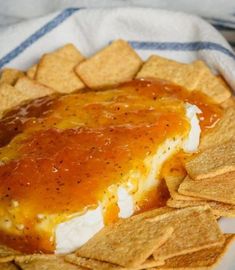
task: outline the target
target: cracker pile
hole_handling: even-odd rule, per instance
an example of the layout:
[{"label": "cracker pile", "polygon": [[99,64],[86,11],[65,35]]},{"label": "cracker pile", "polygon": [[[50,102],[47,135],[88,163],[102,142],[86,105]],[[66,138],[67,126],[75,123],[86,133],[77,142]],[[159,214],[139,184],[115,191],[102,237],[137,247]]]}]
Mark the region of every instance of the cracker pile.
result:
[{"label": "cracker pile", "polygon": [[202,137],[199,152],[189,160],[185,162],[185,167],[187,172],[187,176],[183,175],[168,175],[165,179],[167,185],[171,196],[167,203],[168,207],[181,208],[199,205],[209,205],[212,209],[213,213],[218,216],[235,217],[235,123],[234,119],[235,115],[235,107],[227,107],[222,118],[216,127]]},{"label": "cracker pile", "polygon": [[198,153],[185,162],[186,173],[165,176],[165,181],[171,196],[165,207],[148,211],[105,227],[84,245],[72,254],[64,256],[35,254],[31,255],[25,255],[4,246],[0,246],[0,270],[7,270],[19,269],[26,270],[63,270],[87,269],[104,270],[108,269],[119,270],[157,269],[162,270],[194,270],[211,269],[215,267],[235,238],[233,234],[224,234],[220,231],[216,218],[223,216],[228,217],[235,217],[235,104],[228,87],[221,77],[215,76],[203,61],[196,61],[190,64],[179,63],[159,56],[153,55],[144,63],[128,43],[122,40],[118,40],[86,59],[74,45],[68,44],[50,53],[43,55],[39,61],[25,72],[7,68],[2,70],[0,80],[0,118],[9,110],[16,106],[33,99],[53,94],[67,94],[77,91],[83,91],[87,88],[96,90],[108,88],[135,78],[146,78],[167,80],[184,87],[191,91],[197,90],[206,94],[216,103],[220,104],[224,111],[222,118],[216,126],[202,137]]},{"label": "cracker pile", "polygon": [[72,44],[67,44],[53,52],[48,53],[43,55],[38,62],[31,67],[25,72],[10,68],[6,68],[2,70],[0,78],[0,117],[6,111],[23,102],[55,93],[59,93],[64,94],[88,88],[97,90],[111,87],[135,78],[153,78],[167,80],[184,87],[190,91],[199,90],[208,95],[216,103],[231,103],[231,93],[228,87],[221,77],[213,75],[204,62],[200,61],[196,61],[190,64],[185,64],[181,63],[154,55],[149,57],[145,64],[128,43],[122,40],[116,40],[111,44],[88,58],[82,55],[80,51]]},{"label": "cracker pile", "polygon": [[31,255],[24,255],[14,251],[5,247],[1,247],[0,265],[2,270],[13,269],[19,269],[12,267],[17,266],[24,270],[37,270],[41,269],[45,270],[54,269],[58,270],[63,269],[73,270],[78,269],[114,270],[167,269],[211,269],[216,266],[228,248],[235,239],[234,235],[230,234],[223,235],[219,228],[213,213],[209,206],[204,205],[175,210],[173,208],[165,207],[149,211],[134,216],[127,219],[121,220],[114,224],[107,226],[98,233],[84,245],[75,252],[66,256],[46,255],[39,254]]}]

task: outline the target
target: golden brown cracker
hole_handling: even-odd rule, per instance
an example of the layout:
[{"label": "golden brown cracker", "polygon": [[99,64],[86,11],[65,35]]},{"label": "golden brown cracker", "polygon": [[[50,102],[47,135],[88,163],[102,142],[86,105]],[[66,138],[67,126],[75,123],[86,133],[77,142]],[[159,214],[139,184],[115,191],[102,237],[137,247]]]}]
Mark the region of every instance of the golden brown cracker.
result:
[{"label": "golden brown cracker", "polygon": [[213,101],[217,103],[221,103],[228,99],[231,95],[231,92],[229,88],[219,79],[214,75],[206,64],[205,62],[199,60],[192,63],[195,69],[195,71],[199,73],[198,80],[194,87],[195,90],[199,90],[206,94],[207,95],[212,98]]},{"label": "golden brown cracker", "polygon": [[28,96],[23,94],[15,88],[9,84],[2,83],[1,85],[0,83],[0,117],[1,119],[1,115],[6,111],[17,105],[18,105],[22,102],[29,99],[29,97]]},{"label": "golden brown cracker", "polygon": [[191,159],[186,162],[185,165],[187,171],[191,178],[196,179],[201,179],[213,177],[222,174],[235,170],[235,140],[231,140],[226,142],[204,150],[200,152]]},{"label": "golden brown cracker", "polygon": [[148,268],[153,267],[159,266],[164,264],[164,261],[157,261],[152,258],[147,259],[142,265],[137,266],[133,268],[128,268],[113,264],[106,262],[93,259],[90,259],[76,256],[75,254],[70,254],[65,257],[65,260],[72,263],[89,269],[104,270],[139,270]]},{"label": "golden brown cracker", "polygon": [[212,200],[224,203],[231,204],[235,205],[235,171],[231,172],[230,172],[213,177],[200,180],[192,180],[188,175],[181,184],[179,188],[179,192],[182,194],[189,195],[195,197],[203,198],[208,200]]},{"label": "golden brown cracker", "polygon": [[35,64],[29,68],[26,72],[27,77],[29,77],[31,79],[35,79],[36,74],[38,65],[36,64]]},{"label": "golden brown cracker", "polygon": [[0,84],[2,83],[11,84],[9,85],[14,85],[18,79],[24,76],[24,72],[23,71],[11,68],[6,68],[2,70],[0,74]]},{"label": "golden brown cracker", "polygon": [[75,252],[78,256],[100,260],[126,267],[134,267],[144,263],[149,256],[160,246],[169,239],[173,231],[171,227],[167,225],[163,227],[158,225],[158,221],[148,222],[148,221],[136,218],[138,219],[128,219],[106,227],[98,233],[84,245]]},{"label": "golden brown cracker", "polygon": [[38,65],[36,76],[36,80],[40,83],[62,93],[68,93],[84,88],[84,84],[78,77],[73,70],[74,66],[74,62],[58,56],[53,54],[47,54],[42,57]]},{"label": "golden brown cracker", "polygon": [[[72,44],[67,44],[62,47],[50,53],[51,54],[59,56],[71,61],[74,62],[74,66],[85,59],[84,57],[76,47]],[[39,65],[35,64],[29,68],[26,73],[29,78],[31,79],[35,79],[38,66]]]},{"label": "golden brown cracker", "polygon": [[138,73],[136,77],[137,78],[152,78],[159,79],[168,80],[177,84],[182,85],[184,86],[189,84],[189,79],[187,82],[187,76],[191,77],[191,73],[195,72],[192,66],[192,65],[180,63],[160,56],[155,55],[151,55],[144,64],[141,69]]},{"label": "golden brown cracker", "polygon": [[130,269],[117,265],[106,262],[93,259],[85,258],[77,256],[74,254],[70,254],[65,257],[65,260],[76,265],[77,265],[88,268],[88,269],[105,270],[128,270]]},{"label": "golden brown cracker", "polygon": [[230,234],[226,234],[224,244],[220,246],[208,248],[195,252],[187,254],[174,257],[166,260],[164,265],[156,269],[161,270],[208,270],[214,268],[221,260],[230,246],[234,241],[234,235]]},{"label": "golden brown cracker", "polygon": [[225,109],[227,109],[231,107],[235,107],[235,97],[233,96],[231,96],[231,97],[227,99],[227,100],[220,104],[221,107]]},{"label": "golden brown cracker", "polygon": [[76,266],[72,264],[65,261],[64,258],[58,256],[52,255],[48,255],[36,254],[34,255],[29,255],[18,257],[15,260],[16,265],[17,265],[23,270],[74,270],[86,270],[82,267]]},{"label": "golden brown cracker", "polygon": [[230,140],[230,139],[235,138],[235,120],[234,122],[235,116],[235,107],[231,106],[226,109],[222,117],[213,129],[209,130],[205,135],[203,135],[200,141],[199,150],[203,150],[223,143]]},{"label": "golden brown cracker", "polygon": [[76,67],[76,71],[79,77],[91,88],[95,88],[95,89],[108,87],[113,86],[118,84],[132,79],[139,69],[142,63],[141,59],[126,41],[120,40],[116,40],[110,45],[95,54],[95,55],[81,63]]},{"label": "golden brown cracker", "polygon": [[180,200],[176,200],[170,199],[167,201],[167,205],[170,207],[175,208],[183,208],[195,206],[206,205],[210,206],[214,215],[217,217],[219,216],[219,217],[223,216],[224,217],[235,217],[235,206],[230,204],[227,204],[219,202],[214,201],[202,200],[198,201],[194,200],[190,201]]},{"label": "golden brown cracker", "polygon": [[220,83],[230,91],[231,91],[231,88],[223,77],[222,75],[216,75],[217,78]]},{"label": "golden brown cracker", "polygon": [[144,219],[158,216],[169,212],[175,210],[169,207],[165,206],[166,207],[162,207],[154,209],[153,209],[146,211],[143,212],[132,216],[132,217],[128,218],[131,220],[136,219]]},{"label": "golden brown cracker", "polygon": [[152,257],[151,257],[148,259],[142,264],[136,267],[135,270],[149,269],[150,268],[164,265],[165,263],[164,261],[158,260],[158,261],[156,260]]},{"label": "golden brown cracker", "polygon": [[180,176],[181,175],[168,175],[170,176],[165,176],[165,178],[164,178],[168,189],[171,196],[174,200],[201,200],[200,198],[196,198],[189,196],[180,194],[178,191],[178,189],[180,185],[183,181],[185,177],[184,175]]},{"label": "golden brown cracker", "polygon": [[145,63],[142,68],[137,75],[137,78],[153,78],[167,80],[184,87],[191,91],[197,90],[202,92],[212,98],[213,102],[219,103],[223,102],[231,96],[231,92],[222,84],[216,76],[214,76],[204,62],[200,61],[196,61],[190,64],[181,63],[155,55],[152,55]]},{"label": "golden brown cracker", "polygon": [[195,206],[203,205],[207,204],[207,201],[203,200],[202,201],[186,200],[188,201],[184,200],[176,200],[171,198],[167,201],[167,205],[170,207],[175,208],[185,208]]},{"label": "golden brown cracker", "polygon": [[174,228],[174,232],[168,241],[153,253],[155,259],[158,260],[165,260],[165,259],[195,251],[205,248],[215,246],[223,243],[224,237],[221,232],[216,221],[211,209],[207,206],[198,206],[178,210],[161,215],[151,219],[152,220],[158,220],[158,222],[162,224],[162,227],[167,226],[171,226]]},{"label": "golden brown cracker", "polygon": [[[15,256],[20,255],[20,252],[19,252],[8,247],[3,245],[0,245],[0,263],[13,261],[15,257]],[[0,265],[1,267],[1,263]]]},{"label": "golden brown cracker", "polygon": [[23,94],[27,95],[30,99],[34,99],[45,96],[55,93],[55,90],[54,90],[39,83],[26,77],[23,77],[19,79],[15,85],[15,88]]},{"label": "golden brown cracker", "polygon": [[50,54],[53,54],[62,57],[75,63],[75,65],[79,63],[85,59],[84,57],[78,49],[71,43],[69,43],[59,48]]}]

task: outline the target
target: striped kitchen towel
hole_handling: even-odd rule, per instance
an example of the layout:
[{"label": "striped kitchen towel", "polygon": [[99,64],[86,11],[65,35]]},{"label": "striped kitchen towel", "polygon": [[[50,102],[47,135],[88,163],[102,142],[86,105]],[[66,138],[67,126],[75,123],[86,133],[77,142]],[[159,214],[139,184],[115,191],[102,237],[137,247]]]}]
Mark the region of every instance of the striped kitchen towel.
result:
[{"label": "striped kitchen towel", "polygon": [[35,19],[24,21],[20,23],[0,28],[0,68],[7,66],[25,69],[34,64],[43,53],[53,50],[69,42],[75,43],[84,55],[88,56],[92,54],[115,39],[121,38],[127,40],[137,51],[144,60],[152,54],[158,54],[173,59],[187,63],[196,59],[203,59],[216,72],[222,74],[232,88],[235,90],[235,55],[231,47],[228,43],[218,31],[204,20],[196,16],[183,13],[157,9],[153,8],[129,7],[120,7],[118,8],[86,9],[70,8]]},{"label": "striped kitchen towel", "polygon": [[1,11],[0,14],[0,28],[12,24],[18,23],[30,19],[46,15],[50,13],[70,7],[85,8],[103,8],[114,7],[133,6],[148,7],[178,11],[194,14],[200,16],[208,21],[221,32],[233,48],[235,50],[235,0],[177,0],[133,0],[68,0],[46,0],[34,1],[32,5],[32,0],[0,0]]}]

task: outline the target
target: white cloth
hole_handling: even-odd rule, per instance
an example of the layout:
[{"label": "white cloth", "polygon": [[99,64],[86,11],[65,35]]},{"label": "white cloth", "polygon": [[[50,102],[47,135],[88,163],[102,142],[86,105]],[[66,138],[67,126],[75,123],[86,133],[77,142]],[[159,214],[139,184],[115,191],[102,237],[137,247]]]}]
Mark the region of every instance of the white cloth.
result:
[{"label": "white cloth", "polygon": [[51,1],[45,0],[0,0],[0,25],[4,25],[14,23],[22,20],[44,15],[63,9],[70,7],[96,8],[130,6],[151,7],[171,10],[178,11],[182,11],[213,19],[218,19],[233,23],[235,20],[234,14],[235,14],[235,0],[172,0],[124,0],[49,0]]},{"label": "white cloth", "polygon": [[0,0],[0,28],[8,25],[17,23],[40,16],[44,16],[51,13],[70,7],[95,8],[133,6],[158,8],[176,11],[181,11],[198,15],[204,18],[216,27],[228,41],[235,51],[235,0],[177,0],[133,0],[49,0],[36,0],[38,1],[30,0]]},{"label": "white cloth", "polygon": [[145,59],[151,54],[155,53],[170,58],[185,62],[189,62],[198,58],[202,59],[217,72],[222,74],[233,89],[235,90],[235,55],[228,43],[213,27],[203,20],[195,16],[181,13],[149,8],[127,7],[122,8],[96,9],[85,9],[71,8],[36,19],[25,21],[21,23],[0,29],[0,68],[7,66],[15,67],[25,69],[37,61],[40,56],[44,53],[53,50],[67,42],[71,42],[78,46],[78,47],[84,55],[88,56],[107,44],[114,39],[121,38],[128,40],[141,56]]}]

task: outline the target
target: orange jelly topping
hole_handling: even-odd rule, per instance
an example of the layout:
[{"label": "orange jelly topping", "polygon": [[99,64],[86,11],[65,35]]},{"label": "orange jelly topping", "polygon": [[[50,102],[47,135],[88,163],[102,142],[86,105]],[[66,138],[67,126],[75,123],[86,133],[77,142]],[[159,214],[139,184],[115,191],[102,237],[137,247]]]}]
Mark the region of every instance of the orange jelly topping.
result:
[{"label": "orange jelly topping", "polygon": [[[215,105],[204,95],[198,92],[191,93],[180,87],[163,81],[152,81],[136,80],[124,84],[113,90],[98,92],[87,91],[63,96],[47,97],[30,102],[7,113],[0,121],[0,220],[12,206],[12,202],[16,201],[21,211],[21,217],[24,227],[20,233],[14,235],[0,227],[0,242],[25,252],[53,252],[54,244],[49,240],[50,235],[40,235],[35,228],[38,214],[63,216],[58,222],[65,221],[64,216],[70,217],[75,213],[82,212],[88,207],[94,207],[101,201],[107,190],[112,185],[122,183],[130,170],[137,169],[146,175],[146,169],[143,165],[143,160],[156,152],[157,147],[168,138],[173,138],[180,134],[187,134],[189,130],[189,123],[185,116],[184,101],[196,105],[201,109],[200,124],[203,131],[214,126],[221,116],[221,109]],[[168,194],[165,186],[160,184],[158,190],[152,190],[139,206],[144,210],[165,204]],[[106,215],[108,222],[113,222],[117,216],[118,212],[117,205],[109,205]]]}]

